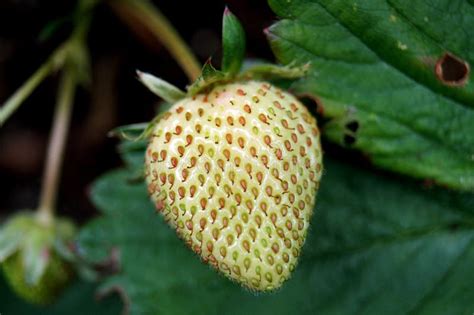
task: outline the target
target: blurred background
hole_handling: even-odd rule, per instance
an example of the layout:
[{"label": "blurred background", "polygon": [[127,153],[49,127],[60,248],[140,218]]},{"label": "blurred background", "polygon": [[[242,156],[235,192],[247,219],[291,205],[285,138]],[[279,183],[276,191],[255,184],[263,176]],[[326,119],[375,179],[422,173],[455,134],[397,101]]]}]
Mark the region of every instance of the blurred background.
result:
[{"label": "blurred background", "polygon": [[[76,97],[71,129],[67,144],[57,209],[60,215],[72,216],[81,223],[94,215],[95,211],[88,199],[88,188],[91,182],[102,173],[121,164],[115,146],[118,140],[107,137],[107,132],[118,125],[149,121],[154,115],[158,100],[135,79],[135,70],[140,69],[155,74],[183,89],[188,82],[186,76],[165,49],[152,37],[138,27],[134,32],[120,20],[106,4],[99,4],[89,34],[89,48],[92,66],[92,84],[87,88],[79,89]],[[55,102],[58,76],[51,76],[43,82],[14,115],[0,129],[0,219],[13,211],[36,207],[39,193],[44,160]],[[76,1],[0,0],[0,105],[46,60],[53,50],[68,37],[72,28],[70,19]],[[256,57],[272,60],[272,55],[262,31],[276,19],[265,1],[236,0],[220,1],[206,1],[206,6],[198,1],[153,1],[173,24],[202,63],[211,55],[215,66],[219,65],[221,46],[220,38],[222,13],[226,4],[240,18],[247,34],[247,57]],[[46,36],[53,25],[58,25],[53,33]]]}]

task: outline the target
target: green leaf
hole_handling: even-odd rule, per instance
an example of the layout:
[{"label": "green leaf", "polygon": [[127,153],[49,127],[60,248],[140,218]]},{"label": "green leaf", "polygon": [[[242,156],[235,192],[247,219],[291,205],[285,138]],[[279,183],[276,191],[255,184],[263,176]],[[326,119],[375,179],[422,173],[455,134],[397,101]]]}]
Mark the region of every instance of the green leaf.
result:
[{"label": "green leaf", "polygon": [[144,166],[144,162],[145,158],[144,153],[148,144],[148,140],[142,139],[143,140],[124,141],[119,145],[118,150],[127,168],[131,174],[128,179],[129,181],[134,182],[140,181],[144,179],[144,173],[145,175]]},{"label": "green leaf", "polygon": [[223,48],[222,67],[223,72],[233,75],[237,74],[240,70],[244,59],[246,42],[245,33],[242,26],[236,16],[226,7],[223,16],[222,41]]},{"label": "green leaf", "polygon": [[143,72],[137,70],[137,76],[139,81],[144,85],[152,92],[164,100],[169,103],[174,103],[181,99],[185,97],[185,93],[173,85],[167,82],[160,78],[154,76],[150,74]]},{"label": "green leaf", "polygon": [[45,307],[41,307],[29,304],[23,301],[12,293],[0,273],[0,312],[3,314],[40,315],[61,315],[65,314],[72,315],[81,315],[85,314],[92,315],[115,315],[120,314],[120,310],[121,304],[117,297],[109,297],[98,301],[95,296],[95,285],[89,283],[77,282],[69,287],[54,305]]},{"label": "green leaf", "polygon": [[468,30],[474,29],[474,6],[467,1],[437,0],[433,1],[381,0],[332,1],[328,0],[269,0],[270,5],[281,19],[268,30],[267,34],[273,50],[281,63],[288,64],[294,62],[311,63],[311,68],[307,77],[295,83],[293,87],[296,92],[316,95],[323,115],[332,120],[325,134],[330,140],[345,146],[361,150],[375,165],[408,175],[433,181],[450,187],[474,191],[474,83],[465,63],[474,65],[474,43]]},{"label": "green leaf", "polygon": [[131,314],[372,314],[420,314],[443,315],[450,314],[471,315],[474,308],[474,268],[474,194],[452,193],[438,189],[427,190],[409,181],[394,180],[333,161],[326,156],[326,170],[302,258],[291,279],[278,292],[257,295],[247,291],[204,265],[177,237],[174,231],[165,224],[148,199],[145,184],[129,184],[127,180],[131,173],[125,170],[118,170],[105,175],[95,183],[92,192],[93,202],[104,215],[83,228],[78,244],[79,251],[88,261],[97,262],[106,260],[113,247],[120,252],[121,272],[105,280],[103,287],[116,286],[123,288],[131,301]]},{"label": "green leaf", "polygon": [[214,84],[228,80],[228,76],[225,73],[214,68],[211,63],[211,59],[208,59],[204,65],[202,69],[201,76],[192,84],[188,88],[188,94],[192,96],[211,88]]},{"label": "green leaf", "polygon": [[144,152],[148,144],[148,138],[155,125],[174,104],[162,102],[158,107],[155,118],[151,122],[143,123],[139,123],[117,127],[109,132],[109,135],[114,136],[118,136],[122,141],[118,148],[120,154],[127,167],[137,175],[132,178],[143,178],[144,170],[143,164],[144,162]]}]

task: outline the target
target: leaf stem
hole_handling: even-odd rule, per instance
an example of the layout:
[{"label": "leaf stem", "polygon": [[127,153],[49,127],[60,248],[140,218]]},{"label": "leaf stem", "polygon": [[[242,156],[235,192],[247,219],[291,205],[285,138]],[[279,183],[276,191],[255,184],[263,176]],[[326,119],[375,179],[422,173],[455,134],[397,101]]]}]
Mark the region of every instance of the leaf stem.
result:
[{"label": "leaf stem", "polygon": [[45,224],[49,224],[54,219],[54,211],[58,188],[59,179],[62,165],[65,145],[71,118],[72,106],[74,98],[76,85],[75,71],[66,67],[63,72],[58,93],[56,107],[54,115],[52,131],[50,136],[46,161],[42,183],[42,188],[38,212],[38,219]]},{"label": "leaf stem", "polygon": [[148,0],[111,0],[107,2],[115,11],[118,16],[133,29],[137,31],[135,23],[140,23],[144,25],[148,31],[162,43],[178,63],[192,82],[198,78],[201,72],[201,68],[200,64],[190,49],[165,16]]}]

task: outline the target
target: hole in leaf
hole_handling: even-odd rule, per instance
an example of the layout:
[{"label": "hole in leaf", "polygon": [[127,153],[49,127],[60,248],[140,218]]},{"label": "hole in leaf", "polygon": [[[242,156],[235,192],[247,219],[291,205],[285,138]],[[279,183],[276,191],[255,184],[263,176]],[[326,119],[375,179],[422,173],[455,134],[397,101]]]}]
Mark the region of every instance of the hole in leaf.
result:
[{"label": "hole in leaf", "polygon": [[345,145],[348,146],[352,146],[354,144],[356,140],[355,136],[349,134],[345,134],[343,140]]},{"label": "hole in leaf", "polygon": [[356,133],[359,127],[359,123],[356,121],[351,121],[346,124],[346,128],[351,131],[355,133],[355,131]]},{"label": "hole in leaf", "polygon": [[445,53],[437,62],[435,68],[435,72],[438,79],[446,85],[455,86],[460,86],[464,85],[467,80],[470,71],[469,64],[465,61],[449,53]]},{"label": "hole in leaf", "polygon": [[299,93],[298,98],[310,111],[315,112],[320,115],[324,115],[324,110],[321,102],[319,98],[312,94],[308,93],[303,93],[305,94],[300,94]]}]

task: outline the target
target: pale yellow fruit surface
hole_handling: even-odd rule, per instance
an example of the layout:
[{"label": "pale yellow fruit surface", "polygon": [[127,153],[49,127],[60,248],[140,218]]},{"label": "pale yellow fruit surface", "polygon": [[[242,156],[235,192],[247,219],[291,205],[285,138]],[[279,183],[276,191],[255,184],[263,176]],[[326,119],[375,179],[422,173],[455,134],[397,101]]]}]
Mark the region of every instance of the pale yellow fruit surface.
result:
[{"label": "pale yellow fruit surface", "polygon": [[252,290],[261,291],[277,289],[288,278],[297,265],[315,203],[315,198],[322,172],[322,153],[320,145],[320,136],[315,119],[295,97],[265,82],[248,81],[218,86],[208,93],[178,101],[158,122],[154,128],[146,154],[146,177],[149,193],[158,211],[189,247],[222,273]]}]

